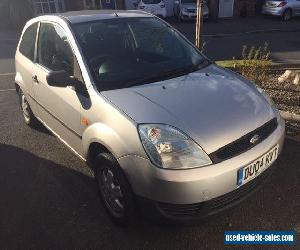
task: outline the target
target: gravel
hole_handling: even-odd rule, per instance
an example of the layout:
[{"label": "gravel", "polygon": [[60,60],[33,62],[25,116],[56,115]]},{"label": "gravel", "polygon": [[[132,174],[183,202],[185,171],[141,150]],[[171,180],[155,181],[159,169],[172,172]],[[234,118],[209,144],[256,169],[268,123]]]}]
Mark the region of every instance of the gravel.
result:
[{"label": "gravel", "polygon": [[267,92],[273,100],[278,107],[279,109],[293,113],[300,114],[300,85],[294,85],[291,81],[283,83],[279,83],[278,81],[278,77],[282,75],[282,72],[278,71],[280,72],[272,73],[270,74],[266,82],[261,84],[261,87],[267,91]]}]

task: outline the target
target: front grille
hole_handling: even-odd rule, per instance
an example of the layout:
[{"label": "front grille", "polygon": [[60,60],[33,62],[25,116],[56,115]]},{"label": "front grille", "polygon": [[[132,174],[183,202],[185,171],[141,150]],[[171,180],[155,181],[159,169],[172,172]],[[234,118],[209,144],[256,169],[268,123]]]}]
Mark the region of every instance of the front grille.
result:
[{"label": "front grille", "polygon": [[[278,125],[276,117],[257,129],[251,132],[237,140],[225,146],[214,152],[209,155],[211,159],[215,164],[220,162],[238,155],[250,149],[259,143],[264,140],[273,133],[276,129]],[[258,142],[253,144],[250,142],[251,138],[255,135],[259,135],[260,138]]]},{"label": "front grille", "polygon": [[162,202],[157,203],[158,208],[162,211],[163,214],[172,218],[202,218],[207,216],[212,215],[224,209],[234,205],[246,198],[253,192],[260,187],[269,175],[272,168],[269,168],[262,173],[254,179],[233,191],[224,195],[218,197],[208,201],[194,204],[184,204],[184,205],[161,203]]}]

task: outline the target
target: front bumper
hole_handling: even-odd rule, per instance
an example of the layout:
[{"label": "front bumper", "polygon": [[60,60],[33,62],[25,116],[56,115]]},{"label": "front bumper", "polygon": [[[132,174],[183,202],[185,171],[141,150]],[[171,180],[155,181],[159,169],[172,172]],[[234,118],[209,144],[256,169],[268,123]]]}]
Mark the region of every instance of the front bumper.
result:
[{"label": "front bumper", "polygon": [[[183,20],[193,20],[197,18],[197,13],[195,12],[196,13],[192,12],[193,13],[187,12],[182,12],[182,15],[181,16]],[[209,17],[209,12],[204,12],[203,14],[203,18],[206,19],[210,18]]]},{"label": "front bumper", "polygon": [[185,222],[193,220],[201,220],[219,213],[236,205],[243,201],[253,194],[254,192],[258,191],[267,180],[270,175],[274,170],[276,166],[272,166],[265,171],[256,178],[237,189],[231,192],[215,198],[208,201],[192,204],[173,204],[158,202],[147,199],[141,197],[137,197],[137,203],[144,217],[159,220],[163,219],[171,222],[175,221],[180,222]]},{"label": "front bumper", "polygon": [[[266,139],[254,147],[244,153],[230,159],[217,164],[205,167],[185,170],[170,170],[160,169],[152,165],[149,160],[136,156],[126,156],[118,159],[119,164],[124,170],[132,186],[134,193],[139,197],[154,201],[158,204],[176,205],[193,206],[196,204],[204,204],[204,202],[210,202],[223,196],[243,189],[243,186],[237,189],[237,173],[240,168],[245,166],[252,162],[256,159],[260,157],[278,143],[280,152],[283,146],[285,128],[284,121],[281,119],[275,131]],[[249,182],[254,183],[260,176]],[[235,203],[233,201],[228,203]],[[261,175],[263,176],[264,172]]]},{"label": "front bumper", "polygon": [[283,8],[279,7],[271,8],[272,7],[263,6],[262,10],[262,14],[271,15],[277,16],[281,16],[283,12]]}]

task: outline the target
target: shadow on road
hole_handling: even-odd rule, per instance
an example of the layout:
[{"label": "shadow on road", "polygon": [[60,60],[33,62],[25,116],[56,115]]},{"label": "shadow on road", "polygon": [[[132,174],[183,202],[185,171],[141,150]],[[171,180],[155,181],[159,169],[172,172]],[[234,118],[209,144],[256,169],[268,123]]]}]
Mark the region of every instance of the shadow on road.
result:
[{"label": "shadow on road", "polygon": [[60,165],[50,160],[41,158],[27,151],[17,147],[0,143],[0,243],[2,248],[49,248],[53,249],[62,248],[98,248],[102,249],[153,248],[171,249],[178,248],[210,248],[223,248],[223,231],[228,230],[295,230],[299,227],[300,234],[300,199],[299,195],[300,165],[300,143],[288,140],[285,145],[285,149],[278,162],[279,167],[269,183],[259,192],[237,207],[204,223],[187,227],[164,227],[157,225],[146,225],[135,228],[117,228],[110,222],[101,206],[97,196],[96,189],[92,176],[87,176],[68,167]]}]

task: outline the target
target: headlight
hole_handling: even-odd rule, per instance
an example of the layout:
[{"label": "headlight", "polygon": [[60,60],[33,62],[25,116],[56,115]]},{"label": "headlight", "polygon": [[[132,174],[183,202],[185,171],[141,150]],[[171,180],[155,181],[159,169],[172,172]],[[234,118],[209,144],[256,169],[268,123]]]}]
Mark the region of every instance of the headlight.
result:
[{"label": "headlight", "polygon": [[172,169],[183,169],[199,167],[208,165],[212,163],[210,159],[206,153],[192,140],[186,135],[181,132],[175,128],[167,125],[159,124],[142,124],[144,125],[139,125],[138,129],[141,139],[143,145],[152,163],[157,166],[161,168]]}]

